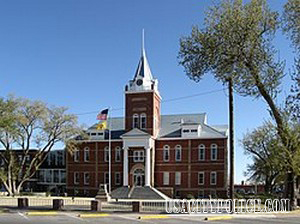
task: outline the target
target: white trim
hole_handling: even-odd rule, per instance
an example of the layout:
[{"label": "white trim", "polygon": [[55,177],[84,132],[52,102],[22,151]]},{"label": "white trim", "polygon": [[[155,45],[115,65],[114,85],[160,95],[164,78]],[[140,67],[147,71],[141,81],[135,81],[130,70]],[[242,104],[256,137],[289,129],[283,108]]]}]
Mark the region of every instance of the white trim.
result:
[{"label": "white trim", "polygon": [[[89,185],[90,181],[90,173],[88,172],[84,172],[84,185]],[[88,178],[86,178],[86,175],[88,175]],[[88,181],[87,182],[87,180],[88,180]]]},{"label": "white trim", "polygon": [[[163,148],[163,161],[165,162],[169,162],[170,158],[170,146],[168,145],[164,145]],[[165,153],[166,151],[168,155],[168,159],[165,159]]]},{"label": "white trim", "polygon": [[[115,147],[115,162],[121,162],[121,148],[122,147],[119,146]],[[117,159],[117,154],[119,154],[119,159]]]},{"label": "white trim", "polygon": [[[216,171],[212,171],[211,173],[210,171],[210,185],[216,185],[217,183],[217,172]],[[212,182],[212,178],[213,180],[212,176],[214,173],[215,177],[215,183]]]},{"label": "white trim", "polygon": [[[77,185],[78,183],[79,185],[80,176],[79,172],[74,172],[73,175],[73,183]],[[78,175],[78,182],[76,176]]]},{"label": "white trim", "polygon": [[[175,161],[178,162],[182,161],[182,146],[180,145],[176,145],[175,148]],[[179,151],[180,159],[177,158],[177,151]]]},{"label": "white trim", "polygon": [[[205,154],[206,148],[204,144],[199,144],[198,149],[198,161],[205,161]],[[203,159],[200,158],[201,153],[200,152],[202,149],[203,151]]]},{"label": "white trim", "polygon": [[[205,172],[201,171],[202,172],[198,172],[198,185],[204,185],[205,183]],[[200,182],[200,180],[199,175],[202,174],[203,176],[202,180],[203,178],[203,182]]]},{"label": "white trim", "polygon": [[169,178],[170,174],[169,172],[163,172],[163,185],[169,185],[170,181],[169,183],[170,177]]},{"label": "white trim", "polygon": [[[216,161],[218,158],[218,145],[214,143],[212,145],[211,143],[210,149],[211,159],[212,161]],[[215,158],[213,158],[213,152],[215,149]]]},{"label": "white trim", "polygon": [[74,152],[73,161],[75,162],[79,162],[80,158],[80,153],[79,149],[75,149]]},{"label": "white trim", "polygon": [[[84,162],[89,162],[90,160],[90,148],[89,147],[85,147],[84,150]],[[89,158],[87,159],[86,157],[87,157]],[[89,155],[87,156],[85,155]]]}]

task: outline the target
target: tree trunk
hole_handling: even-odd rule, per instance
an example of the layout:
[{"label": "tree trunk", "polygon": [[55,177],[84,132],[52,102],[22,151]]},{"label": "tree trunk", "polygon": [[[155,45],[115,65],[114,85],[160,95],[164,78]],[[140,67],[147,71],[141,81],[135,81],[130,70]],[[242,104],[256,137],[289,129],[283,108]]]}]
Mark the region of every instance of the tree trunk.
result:
[{"label": "tree trunk", "polygon": [[229,142],[230,160],[230,176],[229,193],[229,197],[230,199],[234,199],[234,124],[233,119],[234,115],[233,100],[233,91],[232,80],[230,77],[228,81],[229,95]]},{"label": "tree trunk", "polygon": [[286,183],[286,189],[285,193],[286,193],[285,197],[290,199],[290,208],[291,210],[295,210],[297,206],[296,191],[295,193],[296,187],[296,180],[295,176],[296,176],[292,171],[288,171]]}]

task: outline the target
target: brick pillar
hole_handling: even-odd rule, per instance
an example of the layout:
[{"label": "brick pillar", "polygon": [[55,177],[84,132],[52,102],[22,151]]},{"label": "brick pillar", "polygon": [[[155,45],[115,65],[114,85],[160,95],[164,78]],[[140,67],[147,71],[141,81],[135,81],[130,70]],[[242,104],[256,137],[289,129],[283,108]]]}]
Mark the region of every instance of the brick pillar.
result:
[{"label": "brick pillar", "polygon": [[64,202],[63,199],[53,199],[53,210],[62,210],[64,206]]},{"label": "brick pillar", "polygon": [[140,201],[134,201],[136,202],[132,202],[132,211],[135,212],[140,213],[142,208],[142,202]]},{"label": "brick pillar", "polygon": [[18,208],[20,209],[24,209],[28,208],[29,201],[28,198],[18,198]]},{"label": "brick pillar", "polygon": [[92,201],[91,202],[91,210],[94,211],[99,211],[99,213],[102,209],[102,204],[101,200],[94,200]]}]

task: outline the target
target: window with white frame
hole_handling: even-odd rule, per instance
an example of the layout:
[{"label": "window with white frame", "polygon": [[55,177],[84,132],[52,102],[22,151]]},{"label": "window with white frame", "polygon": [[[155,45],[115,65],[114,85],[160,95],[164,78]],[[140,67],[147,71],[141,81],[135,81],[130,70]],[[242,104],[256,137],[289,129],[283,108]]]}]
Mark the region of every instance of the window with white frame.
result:
[{"label": "window with white frame", "polygon": [[89,184],[90,180],[90,176],[89,172],[84,172],[84,184],[87,185]]},{"label": "window with white frame", "polygon": [[120,147],[116,147],[115,150],[115,160],[116,162],[120,162],[121,160],[121,148]]},{"label": "window with white frame", "polygon": [[211,160],[217,160],[217,149],[218,151],[217,146],[216,144],[212,144],[211,147]]},{"label": "window with white frame", "polygon": [[204,172],[198,172],[198,185],[204,185],[205,179]]},{"label": "window with white frame", "polygon": [[182,149],[181,145],[176,145],[175,148],[175,161],[181,161],[182,157]]},{"label": "window with white frame", "polygon": [[106,172],[104,174],[104,184],[109,184],[109,174],[110,173]]},{"label": "window with white frame", "polygon": [[215,172],[211,172],[210,175],[210,184],[212,185],[216,185],[217,179],[217,173]]},{"label": "window with white frame", "polygon": [[140,116],[140,128],[142,129],[146,129],[146,114],[144,113],[143,112]]},{"label": "window with white frame", "polygon": [[89,162],[90,158],[90,151],[89,147],[85,147],[84,150],[84,160],[85,162]]},{"label": "window with white frame", "polygon": [[120,185],[121,183],[121,176],[120,172],[116,172],[115,175],[115,185]]},{"label": "window with white frame", "polygon": [[105,162],[109,162],[109,147],[108,146],[104,148],[104,160]]},{"label": "window with white frame", "polygon": [[134,162],[144,162],[144,150],[137,150],[133,151],[133,158]]},{"label": "window with white frame", "polygon": [[138,114],[134,114],[133,117],[133,128],[139,128],[139,115]]},{"label": "window with white frame", "polygon": [[175,172],[175,185],[181,185],[181,172]]},{"label": "window with white frame", "polygon": [[74,184],[79,184],[79,172],[74,172]]},{"label": "window with white frame", "polygon": [[164,145],[163,150],[163,159],[166,163],[167,162],[169,161],[170,153],[170,149],[169,145]]},{"label": "window with white frame", "polygon": [[79,162],[79,157],[80,153],[79,155],[79,150],[77,149],[75,149],[74,154],[74,162]]},{"label": "window with white frame", "polygon": [[198,160],[200,161],[204,161],[205,159],[205,145],[204,144],[200,144],[198,147]]},{"label": "window with white frame", "polygon": [[163,172],[163,185],[169,185],[169,172]]},{"label": "window with white frame", "polygon": [[211,197],[213,198],[217,198],[217,194],[215,189],[211,189],[210,192]]}]

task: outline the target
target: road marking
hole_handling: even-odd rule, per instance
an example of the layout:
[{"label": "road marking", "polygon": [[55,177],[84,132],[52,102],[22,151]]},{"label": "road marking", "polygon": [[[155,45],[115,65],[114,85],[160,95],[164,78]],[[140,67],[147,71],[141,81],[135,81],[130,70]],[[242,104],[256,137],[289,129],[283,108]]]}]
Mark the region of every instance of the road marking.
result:
[{"label": "road marking", "polygon": [[27,212],[26,215],[29,216],[55,216],[59,214],[56,212],[46,211],[44,212]]},{"label": "road marking", "polygon": [[104,213],[97,213],[99,214],[95,213],[91,213],[89,214],[79,214],[78,217],[83,218],[95,218],[102,217],[106,217],[110,216],[110,214]]},{"label": "road marking", "polygon": [[20,212],[17,213],[22,217],[27,220],[31,220],[29,218]]}]

